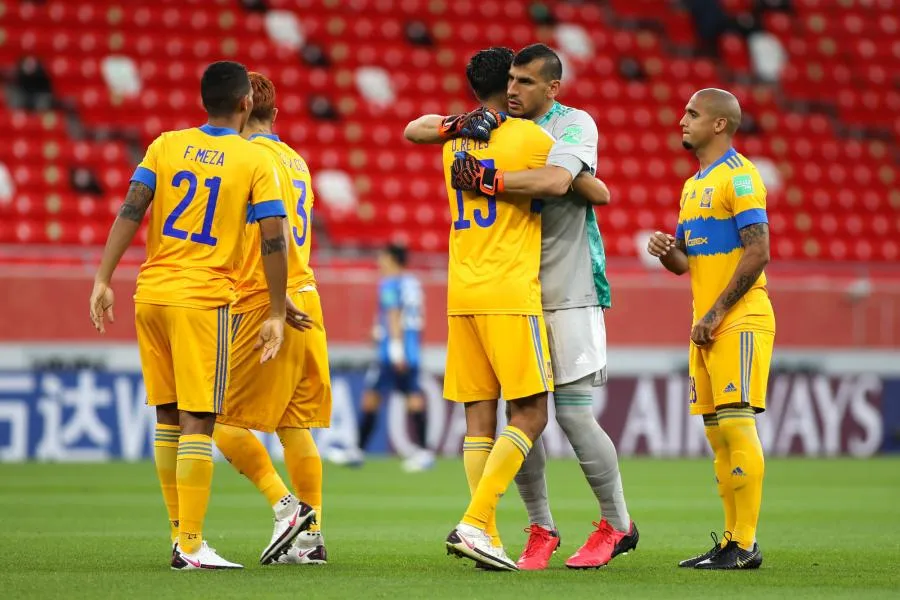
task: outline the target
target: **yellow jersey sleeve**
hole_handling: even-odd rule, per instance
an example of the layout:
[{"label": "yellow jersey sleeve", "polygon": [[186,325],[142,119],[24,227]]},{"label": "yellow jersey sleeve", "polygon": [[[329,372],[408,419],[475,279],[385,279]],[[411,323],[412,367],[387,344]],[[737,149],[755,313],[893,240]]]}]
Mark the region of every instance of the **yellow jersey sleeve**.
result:
[{"label": "yellow jersey sleeve", "polygon": [[747,159],[742,159],[743,165],[730,174],[724,183],[725,201],[727,206],[734,217],[738,230],[756,223],[767,223],[766,202],[766,188],[758,172]]},{"label": "yellow jersey sleeve", "polygon": [[281,198],[280,181],[275,163],[265,151],[255,146],[251,146],[255,154],[255,158],[250,177],[250,194],[247,223],[257,222],[265,218],[286,216],[285,205]]},{"label": "yellow jersey sleeve", "polygon": [[155,192],[157,183],[157,175],[159,171],[158,161],[158,157],[160,150],[164,143],[164,133],[153,141],[148,148],[143,159],[136,168],[130,181],[141,183],[145,185]]}]

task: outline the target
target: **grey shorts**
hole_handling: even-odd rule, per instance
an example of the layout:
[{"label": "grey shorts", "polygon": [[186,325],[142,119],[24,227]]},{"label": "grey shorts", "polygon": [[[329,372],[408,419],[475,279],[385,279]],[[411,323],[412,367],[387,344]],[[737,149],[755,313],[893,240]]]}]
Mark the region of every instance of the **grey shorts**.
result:
[{"label": "grey shorts", "polygon": [[594,386],[605,384],[607,362],[606,333],[602,307],[597,306],[543,311],[548,337],[555,385],[559,386],[595,374]]}]

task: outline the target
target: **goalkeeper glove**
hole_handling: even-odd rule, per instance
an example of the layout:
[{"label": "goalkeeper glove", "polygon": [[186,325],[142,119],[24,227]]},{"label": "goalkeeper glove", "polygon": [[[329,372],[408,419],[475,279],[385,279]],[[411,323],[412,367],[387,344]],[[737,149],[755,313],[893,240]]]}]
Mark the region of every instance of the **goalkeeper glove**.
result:
[{"label": "goalkeeper glove", "polygon": [[439,128],[439,134],[443,140],[459,137],[473,138],[482,141],[488,141],[492,130],[500,126],[507,118],[506,114],[482,107],[468,113],[448,116],[443,119]]},{"label": "goalkeeper glove", "polygon": [[451,166],[451,184],[454,189],[466,191],[474,191],[484,196],[491,196],[504,192],[503,172],[497,169],[486,167],[479,162],[477,158],[465,152],[458,152],[454,161]]}]

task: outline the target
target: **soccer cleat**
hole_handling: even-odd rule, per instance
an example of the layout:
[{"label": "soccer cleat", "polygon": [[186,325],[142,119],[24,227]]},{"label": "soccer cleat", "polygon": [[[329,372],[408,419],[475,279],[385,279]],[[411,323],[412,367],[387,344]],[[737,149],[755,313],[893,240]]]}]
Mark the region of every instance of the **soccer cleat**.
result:
[{"label": "soccer cleat", "polygon": [[281,519],[275,519],[273,532],[271,540],[260,556],[260,564],[265,565],[270,564],[276,560],[282,553],[286,552],[300,532],[304,531],[315,523],[315,512],[312,507],[302,502],[297,501],[297,507],[288,517]]},{"label": "soccer cleat", "polygon": [[448,554],[468,558],[499,570],[512,571],[518,571],[518,567],[506,554],[502,547],[492,547],[491,538],[484,531],[468,524],[460,523],[448,536],[445,543]]},{"label": "soccer cleat", "polygon": [[[710,535],[714,543],[713,547],[708,550],[707,552],[679,562],[679,567],[686,568],[693,568],[698,564],[715,556],[723,548],[715,532],[711,532]],[[730,533],[726,531],[725,536],[730,539]]]},{"label": "soccer cleat", "polygon": [[547,567],[550,559],[560,546],[561,540],[557,530],[549,530],[537,524],[531,524],[529,528],[525,530],[529,535],[524,549],[516,564],[520,570],[542,570]]},{"label": "soccer cleat", "polygon": [[636,549],[639,539],[639,533],[634,522],[632,521],[628,532],[616,531],[605,518],[598,523],[593,523],[597,528],[589,537],[583,546],[564,563],[569,568],[575,569],[598,568],[604,566],[617,556]]},{"label": "soccer cleat", "polygon": [[695,565],[695,569],[714,570],[744,570],[757,569],[761,566],[763,559],[762,554],[756,542],[750,550],[746,550],[740,547],[736,541],[729,541],[721,550],[711,557]]},{"label": "soccer cleat", "polygon": [[334,464],[354,468],[359,468],[363,466],[365,461],[365,456],[361,449],[355,447],[341,448],[335,447],[326,452],[327,459]]},{"label": "soccer cleat", "polygon": [[294,541],[293,545],[283,554],[279,556],[275,562],[278,564],[299,564],[322,565],[327,564],[327,554],[323,537],[320,531],[313,532],[305,531],[299,534]]},{"label": "soccer cleat", "polygon": [[243,565],[227,561],[216,553],[216,551],[208,546],[206,541],[203,541],[200,548],[195,552],[191,554],[183,552],[177,545],[173,550],[171,565],[172,570],[220,569],[242,569]]},{"label": "soccer cleat", "polygon": [[424,472],[433,468],[435,461],[435,456],[430,450],[424,449],[419,449],[403,461],[402,467],[405,472],[410,473]]}]

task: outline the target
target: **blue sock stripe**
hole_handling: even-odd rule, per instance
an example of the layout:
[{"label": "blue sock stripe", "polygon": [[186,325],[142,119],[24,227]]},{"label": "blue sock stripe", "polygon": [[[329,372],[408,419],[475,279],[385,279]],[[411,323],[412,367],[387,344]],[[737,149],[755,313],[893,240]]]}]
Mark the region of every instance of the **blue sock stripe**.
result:
[{"label": "blue sock stripe", "polygon": [[522,435],[514,431],[509,429],[505,429],[501,435],[505,436],[515,442],[522,447],[525,454],[529,451],[532,444]]},{"label": "blue sock stripe", "polygon": [[530,449],[518,440],[512,436],[502,432],[501,436],[506,438],[511,441],[516,448],[521,452],[523,456],[527,456]]}]

